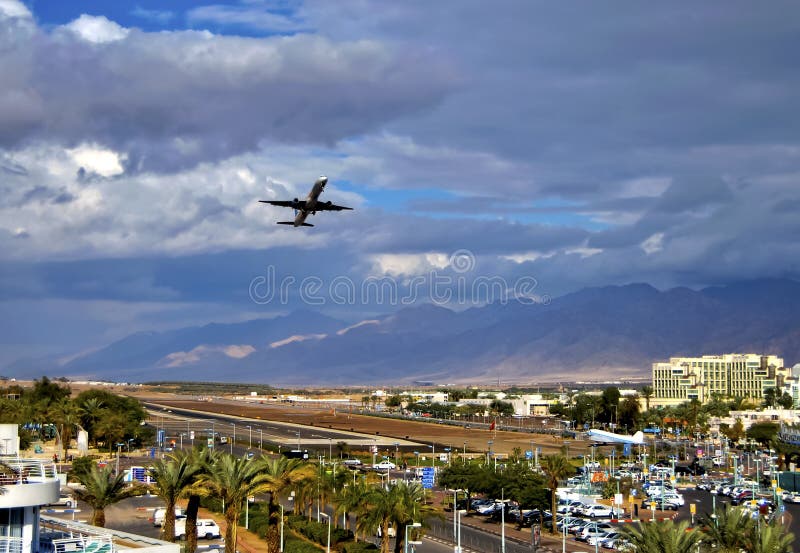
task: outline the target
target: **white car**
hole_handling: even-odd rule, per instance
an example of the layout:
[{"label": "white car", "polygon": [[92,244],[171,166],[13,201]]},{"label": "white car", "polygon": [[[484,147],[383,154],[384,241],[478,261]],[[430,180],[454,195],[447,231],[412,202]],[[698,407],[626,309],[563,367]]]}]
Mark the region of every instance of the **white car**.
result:
[{"label": "white car", "polygon": [[610,518],[613,513],[611,508],[607,506],[598,504],[593,504],[584,507],[580,512],[583,516],[591,517],[589,518],[603,517]]},{"label": "white car", "polygon": [[386,471],[393,470],[397,467],[392,461],[384,460],[374,465],[373,464],[373,468],[378,471]]},{"label": "white car", "polygon": [[[212,539],[221,537],[221,532],[217,523],[212,519],[198,519],[196,525],[198,538]],[[176,520],[175,527],[175,537],[176,537],[182,540],[186,538],[186,519]]]},{"label": "white car", "polygon": [[361,465],[362,465],[362,461],[360,459],[354,458],[348,458],[343,461],[343,465],[350,467],[357,467]]},{"label": "white car", "polygon": [[75,498],[71,494],[67,492],[60,492],[59,498],[56,502],[49,504],[52,506],[63,506],[69,508],[74,508],[77,504]]},{"label": "white car", "polygon": [[[155,509],[153,517],[153,525],[156,527],[162,527],[165,516],[165,508],[161,507]],[[187,517],[186,516],[184,509],[180,507],[175,507],[175,516],[176,520]]]}]

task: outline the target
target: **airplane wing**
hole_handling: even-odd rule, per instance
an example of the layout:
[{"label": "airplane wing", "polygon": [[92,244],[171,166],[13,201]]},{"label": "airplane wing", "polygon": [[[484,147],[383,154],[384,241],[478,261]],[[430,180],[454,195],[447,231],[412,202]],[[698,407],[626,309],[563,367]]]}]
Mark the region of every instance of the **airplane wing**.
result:
[{"label": "airplane wing", "polygon": [[277,201],[263,200],[259,200],[259,202],[282,207],[287,207],[302,210],[305,208],[305,200],[291,201]]},{"label": "airplane wing", "polygon": [[326,210],[334,211],[349,210],[354,209],[350,207],[341,206],[334,204],[330,202],[317,202],[314,208],[314,211],[328,211]]}]

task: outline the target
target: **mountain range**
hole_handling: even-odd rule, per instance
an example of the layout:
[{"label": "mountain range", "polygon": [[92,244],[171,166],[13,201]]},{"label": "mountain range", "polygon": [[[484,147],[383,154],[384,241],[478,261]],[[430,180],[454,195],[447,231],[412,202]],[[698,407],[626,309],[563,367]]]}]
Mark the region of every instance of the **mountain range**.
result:
[{"label": "mountain range", "polygon": [[134,382],[174,380],[252,382],[286,386],[407,384],[420,379],[440,383],[527,383],[639,377],[650,376],[652,362],[673,357],[738,352],[768,353],[783,356],[787,366],[800,361],[800,282],[772,278],[701,289],[677,288],[661,291],[645,283],[589,288],[553,299],[549,304],[498,303],[456,311],[429,303],[401,309],[393,314],[352,324],[312,311],[297,311],[281,317],[230,324],[212,324],[163,332],[139,332],[89,353],[74,356],[65,361],[45,360],[20,360],[2,370],[8,376],[27,376],[38,370],[38,374]]}]

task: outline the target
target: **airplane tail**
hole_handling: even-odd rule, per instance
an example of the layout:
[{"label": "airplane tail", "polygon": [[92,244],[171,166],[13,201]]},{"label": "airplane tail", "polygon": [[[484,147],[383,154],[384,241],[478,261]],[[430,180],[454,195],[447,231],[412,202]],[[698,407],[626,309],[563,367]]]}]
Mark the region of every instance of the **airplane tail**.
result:
[{"label": "airplane tail", "polygon": [[644,435],[642,431],[637,431],[633,436],[633,441],[638,444],[639,444],[643,443],[644,439]]},{"label": "airplane tail", "polygon": [[[290,225],[294,226],[296,222],[292,221],[280,221],[276,224],[283,225]],[[303,223],[299,226],[313,227],[315,225],[307,223]]]}]

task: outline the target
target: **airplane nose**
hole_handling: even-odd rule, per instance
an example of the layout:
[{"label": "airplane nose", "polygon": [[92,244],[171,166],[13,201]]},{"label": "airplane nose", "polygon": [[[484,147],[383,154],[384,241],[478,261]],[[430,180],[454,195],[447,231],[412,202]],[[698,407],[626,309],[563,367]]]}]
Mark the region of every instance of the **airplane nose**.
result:
[{"label": "airplane nose", "polygon": [[323,175],[324,176],[320,176],[318,180],[320,183],[324,185],[327,184],[328,179],[327,177]]}]

